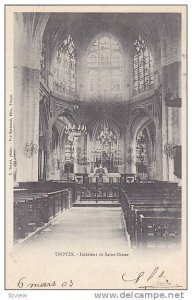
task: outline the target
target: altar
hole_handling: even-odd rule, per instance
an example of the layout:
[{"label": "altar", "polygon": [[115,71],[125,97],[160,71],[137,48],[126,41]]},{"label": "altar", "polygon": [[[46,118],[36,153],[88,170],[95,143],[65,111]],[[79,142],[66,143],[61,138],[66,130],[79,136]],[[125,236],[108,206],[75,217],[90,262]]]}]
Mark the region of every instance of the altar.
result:
[{"label": "altar", "polygon": [[[104,183],[119,183],[120,181],[121,176],[120,173],[109,173],[106,175],[108,176],[104,175],[102,177]],[[91,173],[88,175],[89,181],[89,183],[95,183],[97,182],[97,178],[100,176],[96,175],[94,174],[96,173]]]}]

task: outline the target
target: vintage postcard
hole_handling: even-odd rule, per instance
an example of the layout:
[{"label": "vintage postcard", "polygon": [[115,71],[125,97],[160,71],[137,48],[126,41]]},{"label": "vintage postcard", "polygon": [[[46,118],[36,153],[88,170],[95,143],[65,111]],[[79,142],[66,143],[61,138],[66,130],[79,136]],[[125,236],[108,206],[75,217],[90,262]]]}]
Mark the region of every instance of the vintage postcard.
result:
[{"label": "vintage postcard", "polygon": [[6,115],[6,254],[5,290],[95,290],[99,289],[140,290],[187,290],[187,213],[186,139],[187,93],[187,5],[149,5],[53,6],[6,5],[5,9],[6,95],[5,99]]}]

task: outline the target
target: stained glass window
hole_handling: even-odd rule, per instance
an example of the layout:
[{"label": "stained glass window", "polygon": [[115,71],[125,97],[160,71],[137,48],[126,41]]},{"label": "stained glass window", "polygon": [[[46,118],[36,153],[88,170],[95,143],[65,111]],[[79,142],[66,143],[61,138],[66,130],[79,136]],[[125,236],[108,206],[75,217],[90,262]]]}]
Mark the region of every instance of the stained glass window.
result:
[{"label": "stained glass window", "polygon": [[122,49],[120,43],[115,39],[109,35],[104,35],[99,37],[92,43],[87,55],[87,68],[88,88],[88,92],[89,96],[105,96],[109,97],[118,95],[118,96],[122,97],[122,93],[123,87],[122,83],[123,81],[123,64]]},{"label": "stained glass window", "polygon": [[56,56],[54,62],[53,74],[54,80],[54,90],[62,94],[64,93],[74,95],[76,94],[76,63],[75,46],[71,36],[69,35],[67,39],[61,44],[56,54]]},{"label": "stained glass window", "polygon": [[136,152],[136,162],[137,172],[140,173],[147,173],[147,168],[149,163],[148,156],[148,149],[147,144],[148,146],[148,140],[146,132],[146,129],[145,129],[138,135],[137,139]]},{"label": "stained glass window", "polygon": [[153,58],[150,50],[146,45],[143,39],[139,36],[137,40],[135,41],[134,46],[134,63],[133,61],[134,69],[133,73],[134,81],[134,91],[135,93],[139,93],[148,90],[152,88],[154,83],[154,73],[153,69],[154,65],[153,62]]}]

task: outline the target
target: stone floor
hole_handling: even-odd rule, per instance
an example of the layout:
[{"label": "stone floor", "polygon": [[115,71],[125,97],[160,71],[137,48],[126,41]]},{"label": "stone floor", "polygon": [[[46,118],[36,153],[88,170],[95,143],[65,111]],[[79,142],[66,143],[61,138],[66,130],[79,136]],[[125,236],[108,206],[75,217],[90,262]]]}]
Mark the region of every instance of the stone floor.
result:
[{"label": "stone floor", "polygon": [[37,235],[30,241],[21,247],[24,251],[32,248],[44,251],[45,248],[49,247],[53,247],[59,251],[66,249],[73,251],[77,248],[86,251],[93,249],[110,248],[128,248],[128,242],[124,224],[122,211],[120,207],[74,207],[57,217],[57,219],[50,226]]}]

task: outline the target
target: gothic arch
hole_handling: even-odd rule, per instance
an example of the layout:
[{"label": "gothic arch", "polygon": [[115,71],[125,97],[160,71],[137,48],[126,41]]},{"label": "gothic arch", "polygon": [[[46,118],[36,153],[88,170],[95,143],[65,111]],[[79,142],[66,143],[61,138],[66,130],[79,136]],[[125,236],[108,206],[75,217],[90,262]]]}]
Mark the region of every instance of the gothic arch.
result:
[{"label": "gothic arch", "polygon": [[142,108],[136,108],[131,112],[131,116],[129,124],[128,129],[133,140],[136,130],[139,128],[144,124],[148,122],[154,122],[155,125],[155,122],[153,117],[152,117],[150,113]]},{"label": "gothic arch", "polygon": [[[152,179],[153,181],[156,177],[156,127],[154,121],[149,118],[145,117],[138,124],[136,129],[135,130],[134,135],[132,141],[133,157],[134,155],[136,165],[135,170],[136,174],[137,174],[143,170],[143,173],[147,173],[144,175],[147,176],[147,179]],[[145,155],[146,162],[145,160],[146,165],[143,165],[143,169],[139,167],[138,162],[139,164],[138,157],[138,141],[141,135],[142,136],[144,135],[145,139],[145,143],[146,151],[144,157]],[[140,165],[141,166],[142,162]]]}]

